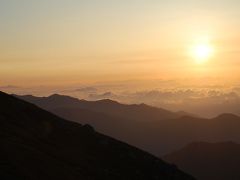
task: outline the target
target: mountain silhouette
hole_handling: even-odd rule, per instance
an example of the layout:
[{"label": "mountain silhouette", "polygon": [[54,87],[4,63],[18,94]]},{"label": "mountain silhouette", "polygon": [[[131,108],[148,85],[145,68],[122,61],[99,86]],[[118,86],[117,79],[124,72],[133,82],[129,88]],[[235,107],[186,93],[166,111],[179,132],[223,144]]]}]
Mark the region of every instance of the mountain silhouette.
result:
[{"label": "mountain silhouette", "polygon": [[84,124],[90,124],[97,130],[105,134],[121,140],[137,147],[145,150],[155,155],[160,156],[164,155],[182,147],[192,142],[199,141],[214,142],[229,141],[240,142],[240,136],[239,132],[240,126],[240,117],[232,114],[223,114],[211,119],[195,117],[183,112],[176,113],[159,108],[148,106],[144,104],[140,105],[125,105],[111,100],[91,101],[80,100],[71,97],[58,95],[53,95],[48,97],[18,96],[20,98],[33,103],[66,119]]},{"label": "mountain silhouette", "polygon": [[139,121],[158,121],[162,119],[167,119],[181,117],[183,114],[183,112],[176,113],[160,108],[149,106],[145,104],[134,104],[128,105],[119,103],[115,101],[109,99],[105,99],[96,101],[91,101],[81,100],[68,96],[61,95],[57,94],[54,94],[48,97],[35,97],[30,95],[22,96],[17,96],[17,97],[27,101],[35,104],[45,109],[67,108],[78,108],[91,110],[97,112],[106,113],[110,115],[116,116],[127,119],[133,119]]},{"label": "mountain silhouette", "polygon": [[155,180],[160,179],[173,180],[178,179],[189,180],[194,178],[177,169],[174,165],[170,165],[159,159],[145,152],[127,144],[121,142],[97,132],[89,125],[83,125],[65,120],[37,107],[34,105],[1,92],[0,93],[0,139],[1,143],[0,156],[0,180],[43,180],[50,179],[75,180],[79,179],[90,180],[123,180],[127,179],[132,180]]},{"label": "mountain silhouette", "polygon": [[194,175],[197,179],[202,180],[236,180],[240,179],[240,173],[239,169],[240,165],[240,144],[238,144],[231,142],[210,143],[204,142],[194,142],[177,151],[176,151],[165,156],[164,159],[169,162],[177,164],[178,167]]}]

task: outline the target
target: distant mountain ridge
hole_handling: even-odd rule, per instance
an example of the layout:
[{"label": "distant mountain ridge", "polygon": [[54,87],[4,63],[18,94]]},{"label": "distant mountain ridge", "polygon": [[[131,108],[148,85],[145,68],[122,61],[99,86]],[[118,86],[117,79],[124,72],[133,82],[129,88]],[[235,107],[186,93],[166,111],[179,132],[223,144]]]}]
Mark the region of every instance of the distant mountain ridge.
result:
[{"label": "distant mountain ridge", "polygon": [[[109,114],[127,119],[133,119],[139,121],[143,120],[146,121],[146,119],[151,120],[155,120],[175,118],[179,117],[183,115],[183,112],[176,113],[160,108],[153,107],[145,104],[129,104],[131,105],[123,104],[119,103],[115,101],[109,99],[105,99],[96,101],[92,101],[80,100],[79,99],[68,96],[56,94],[46,97],[36,97],[31,95],[21,96],[13,95],[15,96],[22,99],[35,104],[39,106],[40,107],[47,109],[52,108],[61,108],[65,107],[70,108],[78,108],[91,110],[96,112],[100,112]],[[149,117],[150,113],[152,115]]]},{"label": "distant mountain ridge", "polygon": [[170,165],[159,159],[141,150],[96,132],[90,125],[82,125],[65,120],[37,107],[37,106],[0,92],[0,141],[1,145],[0,152],[0,179],[7,180],[47,180],[45,179],[74,180],[80,179],[89,180],[126,180],[158,180],[162,179],[171,180],[191,180],[193,178],[179,170],[174,166]]},{"label": "distant mountain ridge", "polygon": [[232,142],[221,142],[217,143],[199,142],[194,142],[187,145],[181,149],[171,153],[165,156],[164,159],[171,163],[177,164],[178,167],[194,175],[197,179],[202,180],[236,180],[240,179],[240,173],[239,169],[240,165],[240,144]]},{"label": "distant mountain ridge", "polygon": [[187,144],[196,141],[218,142],[223,141],[231,141],[240,142],[240,136],[239,132],[240,126],[240,117],[230,114],[223,114],[211,119],[194,117],[187,113],[176,113],[166,110],[145,105],[126,105],[110,100],[91,101],[79,100],[72,97],[57,95],[46,97],[18,96],[18,97],[35,104],[64,118],[76,122],[93,125],[98,131],[116,138],[145,150],[158,156],[164,155],[182,147]]}]

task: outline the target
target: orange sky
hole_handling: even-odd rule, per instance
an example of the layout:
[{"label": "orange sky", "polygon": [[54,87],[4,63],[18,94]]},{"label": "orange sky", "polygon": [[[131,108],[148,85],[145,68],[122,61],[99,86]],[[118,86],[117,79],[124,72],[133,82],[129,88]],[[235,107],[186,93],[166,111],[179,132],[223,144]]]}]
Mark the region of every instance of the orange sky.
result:
[{"label": "orange sky", "polygon": [[[127,0],[117,1],[104,0],[100,2],[96,0],[82,1],[73,0],[69,1],[58,0],[42,1],[35,1],[25,0],[21,2],[14,0],[9,1],[3,0],[0,4],[0,20],[1,24],[0,37],[1,41],[0,48],[0,85],[6,85],[10,84],[23,86],[36,85],[87,83],[99,81],[114,81],[136,79],[165,79],[215,77],[224,79],[229,78],[237,80],[240,75],[238,68],[240,51],[239,46],[240,14],[239,10],[240,2],[235,0],[205,1],[185,0],[180,2],[176,0],[168,1]],[[206,38],[214,49],[214,55],[202,64],[197,64],[194,59],[189,55],[189,51],[200,38]]]}]

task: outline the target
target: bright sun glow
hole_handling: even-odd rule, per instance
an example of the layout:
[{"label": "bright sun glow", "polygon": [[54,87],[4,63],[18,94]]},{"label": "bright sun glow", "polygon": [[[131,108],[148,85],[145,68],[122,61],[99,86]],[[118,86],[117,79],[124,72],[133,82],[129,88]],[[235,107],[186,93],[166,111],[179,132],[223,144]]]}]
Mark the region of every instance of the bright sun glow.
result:
[{"label": "bright sun glow", "polygon": [[194,58],[197,63],[201,64],[209,60],[210,56],[211,57],[213,53],[213,47],[208,43],[200,43],[198,44],[197,44],[193,47],[192,54]]}]

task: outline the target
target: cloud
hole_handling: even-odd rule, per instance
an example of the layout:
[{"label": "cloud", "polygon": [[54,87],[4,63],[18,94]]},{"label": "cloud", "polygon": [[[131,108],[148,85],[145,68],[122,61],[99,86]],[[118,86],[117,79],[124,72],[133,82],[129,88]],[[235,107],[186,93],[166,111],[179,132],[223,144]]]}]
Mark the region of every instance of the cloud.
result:
[{"label": "cloud", "polygon": [[[220,84],[214,83],[215,81],[209,85],[199,83],[196,85],[188,84],[188,82],[184,84],[178,81],[172,80],[151,80],[147,81],[125,81],[110,83],[102,83],[77,87],[66,87],[65,89],[57,88],[52,89],[39,87],[31,88],[22,88],[10,85],[6,86],[1,86],[0,89],[9,93],[20,94],[47,95],[54,93],[58,93],[75,97],[82,99],[91,100],[110,99],[129,104],[138,104],[143,103],[175,111],[184,111],[202,116],[212,117],[222,113],[232,113],[240,115],[240,85],[238,84],[227,86]],[[201,80],[196,82],[206,82]],[[156,89],[152,89],[153,86]]]},{"label": "cloud", "polygon": [[102,94],[90,94],[88,97],[88,99],[93,100],[108,99],[114,99],[114,95],[115,96],[112,92],[106,92]]},{"label": "cloud", "polygon": [[0,89],[19,89],[20,87],[12,85],[9,85],[5,86],[0,86]]},{"label": "cloud", "polygon": [[166,90],[158,91],[160,90],[145,91],[125,94],[125,95],[118,96],[120,102],[121,101],[132,103],[143,103],[168,109],[175,111],[183,110],[188,112],[197,114],[201,116],[205,116],[210,117],[215,116],[222,113],[232,113],[240,115],[240,111],[238,107],[240,106],[240,98],[238,93],[232,91],[224,92],[220,90],[204,89],[174,89],[172,90]]},{"label": "cloud", "polygon": [[84,87],[82,88],[76,89],[73,91],[80,92],[89,93],[93,93],[97,92],[97,88],[93,87]]}]

